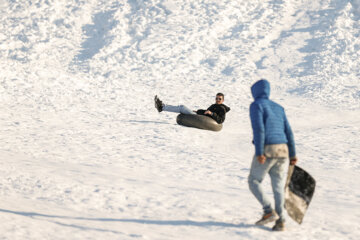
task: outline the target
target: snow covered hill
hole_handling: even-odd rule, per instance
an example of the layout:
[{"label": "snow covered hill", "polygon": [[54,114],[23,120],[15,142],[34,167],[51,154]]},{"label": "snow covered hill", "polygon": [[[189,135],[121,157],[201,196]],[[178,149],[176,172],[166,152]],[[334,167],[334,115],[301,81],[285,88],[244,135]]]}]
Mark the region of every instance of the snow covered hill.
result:
[{"label": "snow covered hill", "polygon": [[[0,0],[0,7],[0,212],[0,239],[277,239],[360,239],[360,161],[360,0],[252,0],[199,1],[195,0],[130,0],[126,1],[82,0]],[[300,166],[309,171],[317,181],[317,189],[303,224],[299,226],[289,218],[284,233],[271,233],[267,227],[259,228],[252,224],[262,215],[260,206],[248,190],[247,179],[253,150],[248,108],[251,102],[250,85],[260,78],[267,78],[272,84],[271,98],[284,106],[295,134]],[[222,131],[217,133],[181,127],[175,123],[176,114],[156,112],[152,99],[156,93],[165,103],[184,104],[193,109],[206,108],[212,103],[217,92],[225,93],[225,103],[231,107]],[[272,194],[268,178],[265,187]]]}]

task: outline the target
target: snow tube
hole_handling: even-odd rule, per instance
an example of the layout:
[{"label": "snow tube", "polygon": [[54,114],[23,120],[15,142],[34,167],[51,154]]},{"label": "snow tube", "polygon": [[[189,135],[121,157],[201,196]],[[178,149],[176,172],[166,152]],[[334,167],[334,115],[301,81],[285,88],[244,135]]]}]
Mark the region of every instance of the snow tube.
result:
[{"label": "snow tube", "polygon": [[220,131],[222,128],[222,124],[219,124],[214,120],[210,117],[202,115],[190,114],[179,114],[176,120],[179,125],[190,127],[214,131]]}]

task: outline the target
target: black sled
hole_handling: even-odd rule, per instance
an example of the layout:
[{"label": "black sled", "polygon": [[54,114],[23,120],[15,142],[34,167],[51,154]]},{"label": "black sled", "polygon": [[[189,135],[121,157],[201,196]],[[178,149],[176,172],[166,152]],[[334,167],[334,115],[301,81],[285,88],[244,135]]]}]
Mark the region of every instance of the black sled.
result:
[{"label": "black sled", "polygon": [[294,220],[300,224],[302,223],[304,217],[314,193],[316,184],[315,179],[303,169],[295,165],[290,165],[289,168],[288,175],[285,187],[285,207],[287,211],[289,216]]}]

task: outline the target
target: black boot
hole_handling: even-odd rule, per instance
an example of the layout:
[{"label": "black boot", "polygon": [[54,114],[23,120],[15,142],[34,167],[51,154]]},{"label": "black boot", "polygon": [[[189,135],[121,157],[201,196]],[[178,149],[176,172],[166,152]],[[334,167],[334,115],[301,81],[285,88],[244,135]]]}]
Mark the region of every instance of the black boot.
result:
[{"label": "black boot", "polygon": [[273,209],[270,213],[264,213],[261,219],[254,224],[259,225],[264,225],[271,222],[275,221],[277,219],[277,215]]},{"label": "black boot", "polygon": [[157,97],[157,96],[156,94],[154,99],[155,103],[155,108],[159,111],[157,112],[162,112],[163,108],[163,104],[161,100]]},{"label": "black boot", "polygon": [[272,229],[274,231],[284,231],[285,229],[285,222],[283,220],[279,219],[278,219]]}]

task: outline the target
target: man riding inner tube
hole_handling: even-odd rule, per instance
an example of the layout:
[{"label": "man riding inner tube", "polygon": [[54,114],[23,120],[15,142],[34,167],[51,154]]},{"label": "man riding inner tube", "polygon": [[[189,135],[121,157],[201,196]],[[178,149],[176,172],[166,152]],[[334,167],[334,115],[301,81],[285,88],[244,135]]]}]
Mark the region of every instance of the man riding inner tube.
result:
[{"label": "man riding inner tube", "polygon": [[194,114],[207,116],[210,117],[215,120],[218,124],[222,124],[225,120],[226,113],[230,111],[230,108],[224,104],[223,105],[224,99],[224,94],[220,93],[217,93],[215,98],[216,102],[210,106],[207,110],[200,109],[195,111],[190,110],[189,108],[183,105],[177,105],[177,106],[165,104],[156,96],[154,98],[156,110],[157,109],[159,113],[163,111],[179,113],[187,115],[194,115]]}]

